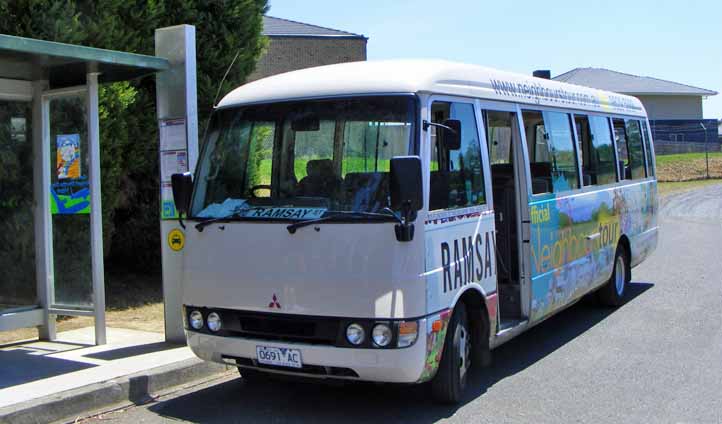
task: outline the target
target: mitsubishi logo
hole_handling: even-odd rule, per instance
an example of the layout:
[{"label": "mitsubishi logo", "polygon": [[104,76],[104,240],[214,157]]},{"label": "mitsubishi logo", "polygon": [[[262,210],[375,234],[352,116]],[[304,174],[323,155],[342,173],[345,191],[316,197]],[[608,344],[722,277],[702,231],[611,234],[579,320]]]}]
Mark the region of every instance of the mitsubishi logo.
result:
[{"label": "mitsubishi logo", "polygon": [[276,308],[281,309],[281,306],[279,302],[278,301],[276,294],[274,293],[272,297],[272,301],[269,303],[268,307],[271,308]]}]

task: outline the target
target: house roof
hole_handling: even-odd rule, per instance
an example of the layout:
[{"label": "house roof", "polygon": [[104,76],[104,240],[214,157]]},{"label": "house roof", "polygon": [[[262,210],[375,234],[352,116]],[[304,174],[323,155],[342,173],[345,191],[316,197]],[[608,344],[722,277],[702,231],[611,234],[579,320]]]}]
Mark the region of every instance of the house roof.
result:
[{"label": "house roof", "polygon": [[354,38],[367,38],[362,35],[300,22],[268,16],[263,16],[263,35],[271,37],[331,37]]},{"label": "house roof", "polygon": [[553,78],[554,80],[627,94],[644,95],[687,95],[708,96],[717,95],[715,91],[651,77],[633,75],[601,68],[576,68]]}]

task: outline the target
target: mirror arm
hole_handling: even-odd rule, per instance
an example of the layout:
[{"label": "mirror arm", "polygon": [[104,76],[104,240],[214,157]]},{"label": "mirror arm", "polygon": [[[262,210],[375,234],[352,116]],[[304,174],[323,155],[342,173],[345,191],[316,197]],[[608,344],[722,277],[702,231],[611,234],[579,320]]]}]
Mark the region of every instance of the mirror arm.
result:
[{"label": "mirror arm", "polygon": [[390,208],[389,207],[385,207],[383,210],[383,212],[385,212],[391,215],[399,224],[403,224],[403,219],[395,212]]},{"label": "mirror arm", "polygon": [[180,212],[178,212],[178,222],[179,224],[182,228],[184,231],[186,228],[186,226],[183,221],[182,217],[182,213]]},{"label": "mirror arm", "polygon": [[456,135],[458,132],[452,128],[448,126],[438,123],[430,122],[424,119],[423,124],[423,131],[427,131],[430,126],[432,126],[442,128],[447,130],[451,132]]},{"label": "mirror arm", "polygon": [[411,221],[410,223],[411,218],[412,210],[410,201],[407,201],[402,205],[401,216],[396,218],[399,219],[399,224],[395,225],[395,232],[397,241],[402,242],[409,242],[413,240],[415,227]]},{"label": "mirror arm", "polygon": [[391,214],[398,222],[395,226],[395,233],[398,242],[407,242],[413,240],[415,225],[409,222],[411,213],[410,202],[406,202],[403,207],[401,216],[388,207],[384,208],[384,212]]}]

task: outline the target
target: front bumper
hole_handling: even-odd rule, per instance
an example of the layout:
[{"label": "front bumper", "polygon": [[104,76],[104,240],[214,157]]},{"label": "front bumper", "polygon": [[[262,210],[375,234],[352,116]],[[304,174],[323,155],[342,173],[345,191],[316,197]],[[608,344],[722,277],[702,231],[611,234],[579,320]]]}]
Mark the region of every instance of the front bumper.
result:
[{"label": "front bumper", "polygon": [[336,378],[367,381],[397,383],[413,383],[421,380],[425,367],[427,355],[427,345],[423,329],[427,328],[427,319],[420,319],[419,324],[420,334],[416,342],[411,346],[405,348],[385,349],[376,349],[370,348],[358,349],[290,342],[284,342],[236,337],[225,337],[185,330],[188,345],[199,358],[209,361],[227,364],[239,359],[243,363],[253,366],[257,358],[256,345],[300,349],[304,366],[310,366],[316,369],[323,368],[351,369],[359,377],[328,374],[308,373],[290,368],[276,367],[259,369],[263,371],[293,375],[300,375],[318,378]]}]

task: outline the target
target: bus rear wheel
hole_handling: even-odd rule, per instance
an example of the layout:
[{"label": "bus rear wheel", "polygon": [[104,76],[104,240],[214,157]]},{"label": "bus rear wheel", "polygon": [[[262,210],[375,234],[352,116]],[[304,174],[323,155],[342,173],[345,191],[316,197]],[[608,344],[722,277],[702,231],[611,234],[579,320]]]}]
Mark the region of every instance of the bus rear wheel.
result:
[{"label": "bus rear wheel", "polygon": [[625,249],[621,246],[618,246],[615,256],[613,272],[609,280],[599,291],[599,299],[603,305],[610,306],[621,306],[623,303],[628,281],[627,276],[627,257]]},{"label": "bus rear wheel", "polygon": [[456,307],[447,331],[441,359],[437,373],[431,383],[431,387],[434,399],[439,402],[448,404],[457,403],[461,400],[466,386],[468,371],[470,370],[472,354],[472,345],[471,334],[465,306],[461,304]]}]

